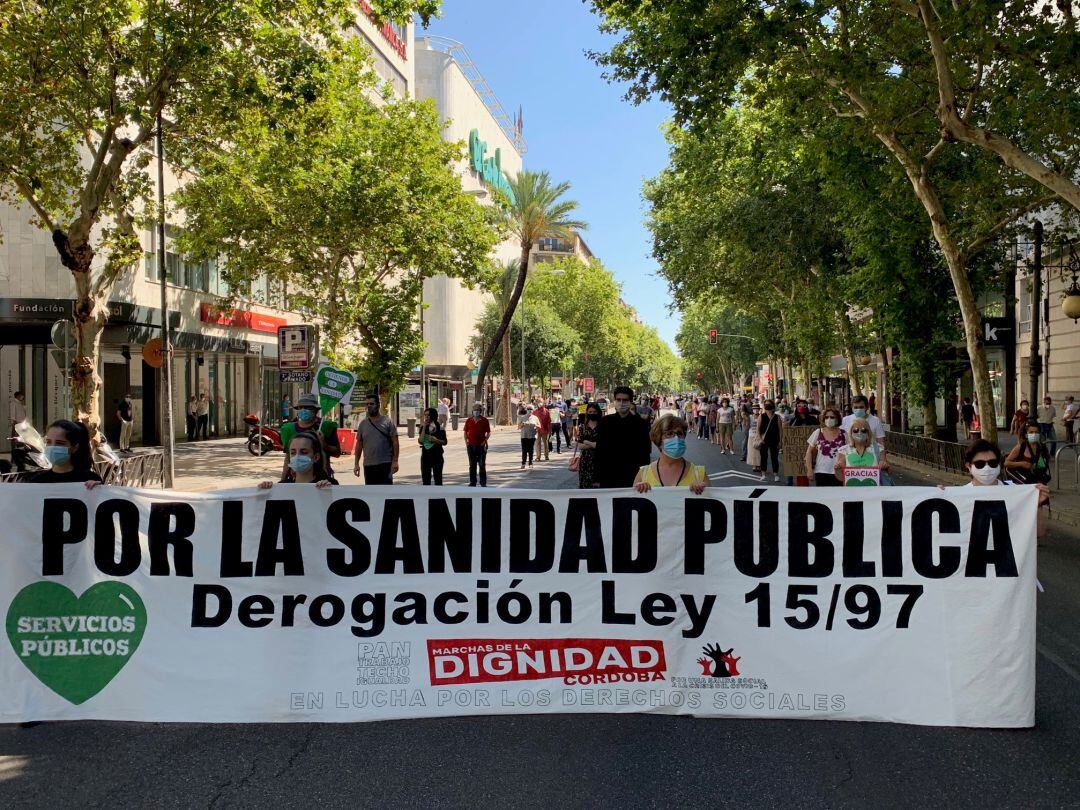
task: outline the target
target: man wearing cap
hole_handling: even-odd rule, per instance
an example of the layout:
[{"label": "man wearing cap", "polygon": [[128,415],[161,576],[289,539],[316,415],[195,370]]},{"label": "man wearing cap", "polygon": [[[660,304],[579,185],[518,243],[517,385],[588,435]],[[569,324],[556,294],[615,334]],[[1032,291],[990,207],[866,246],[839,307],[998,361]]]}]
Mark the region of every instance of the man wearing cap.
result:
[{"label": "man wearing cap", "polygon": [[319,415],[320,405],[314,395],[306,394],[298,399],[295,406],[297,418],[292,422],[286,422],[281,426],[280,433],[285,455],[282,476],[283,481],[288,473],[289,447],[298,430],[310,431],[319,434],[322,440],[322,454],[325,462],[327,478],[336,483],[330,463],[330,457],[341,457],[341,448],[337,434],[338,424],[330,420],[321,420]]},{"label": "man wearing cap", "polygon": [[396,426],[391,418],[380,413],[379,397],[370,393],[367,398],[367,418],[361,421],[357,428],[354,452],[354,475],[360,477],[361,457],[363,458],[364,482],[368,485],[393,485],[393,476],[399,470],[399,443]]}]

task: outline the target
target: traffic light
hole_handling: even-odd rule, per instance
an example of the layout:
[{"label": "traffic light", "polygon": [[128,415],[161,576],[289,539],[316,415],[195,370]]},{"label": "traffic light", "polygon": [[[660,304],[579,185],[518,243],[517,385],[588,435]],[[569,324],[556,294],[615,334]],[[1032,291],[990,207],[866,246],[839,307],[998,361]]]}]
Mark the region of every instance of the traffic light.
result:
[{"label": "traffic light", "polygon": [[696,372],[696,378],[700,379],[703,375],[701,371],[697,371],[699,372]]},{"label": "traffic light", "polygon": [[712,329],[714,330],[709,330],[709,343],[715,345],[718,341],[718,330]]}]

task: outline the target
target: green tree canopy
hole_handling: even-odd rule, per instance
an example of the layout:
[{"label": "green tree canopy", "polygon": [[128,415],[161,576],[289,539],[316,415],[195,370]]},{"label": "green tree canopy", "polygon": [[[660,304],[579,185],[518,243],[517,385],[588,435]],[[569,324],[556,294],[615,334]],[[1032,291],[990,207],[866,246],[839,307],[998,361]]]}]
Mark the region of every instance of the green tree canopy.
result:
[{"label": "green tree canopy", "polygon": [[486,344],[478,365],[478,375],[474,394],[477,400],[481,400],[488,367],[501,344],[525,287],[528,277],[533,246],[540,238],[553,237],[568,240],[572,239],[574,230],[583,230],[587,224],[573,217],[579,203],[565,197],[571,188],[568,182],[553,183],[548,173],[523,170],[513,177],[507,177],[511,191],[510,199],[501,196],[500,203],[504,209],[508,230],[518,241],[520,249],[518,273],[508,301],[490,343]]},{"label": "green tree canopy", "polygon": [[196,259],[220,256],[230,290],[241,291],[265,277],[285,290],[290,306],[308,314],[323,326],[322,347],[334,362],[355,368],[366,380],[392,393],[422,356],[424,348],[416,326],[424,278],[443,274],[475,284],[487,278],[489,254],[497,238],[488,211],[463,191],[453,165],[462,158],[462,146],[442,140],[442,125],[431,102],[385,99],[379,105],[369,97],[376,81],[358,44],[347,44],[333,57],[306,67],[303,81],[275,100],[247,110],[227,149],[198,155],[192,166],[196,177],[177,194],[177,203],[187,212],[187,226],[180,240],[182,249]]},{"label": "green tree canopy", "polygon": [[[659,94],[673,104],[679,124],[700,131],[732,106],[778,104],[790,118],[814,133],[839,121],[850,136],[876,143],[904,174],[943,257],[962,316],[965,343],[990,438],[995,438],[990,379],[981,337],[981,321],[967,264],[1020,218],[1068,193],[1068,180],[1076,175],[1076,149],[1069,147],[1058,156],[1054,143],[1075,138],[1075,114],[1049,117],[1058,135],[1039,148],[1043,167],[1020,167],[1017,155],[1005,156],[1005,137],[991,143],[988,129],[971,123],[985,114],[985,81],[999,64],[1037,60],[1024,71],[1031,81],[1043,66],[1050,72],[1039,79],[1049,88],[1074,86],[1076,27],[1074,16],[1039,4],[1063,20],[1051,37],[1044,27],[1022,44],[1001,33],[1028,3],[953,3],[955,9],[974,9],[970,22],[994,26],[986,37],[976,33],[972,70],[953,89],[970,88],[960,117],[977,130],[971,137],[956,134],[956,103],[940,84],[943,63],[932,50],[933,6],[928,2],[904,3],[789,2],[761,4],[724,0],[709,3],[707,11],[691,0],[674,0],[661,4],[636,0],[593,0],[593,7],[603,15],[603,28],[622,37],[606,54],[595,55],[613,78],[630,82],[630,99]],[[1006,111],[1029,104],[1006,84],[995,90],[1002,129],[1008,124],[1019,134],[1018,120],[1035,121],[1045,108],[1047,90],[1037,94],[1028,112],[1009,123]],[[949,21],[949,32],[960,33],[965,10]],[[1034,17],[1023,19],[1021,37],[1033,33]],[[963,58],[951,65],[958,71]]]},{"label": "green tree canopy", "polygon": [[[146,0],[97,0],[93,2],[0,0],[0,200],[30,205],[37,225],[51,231],[61,263],[72,272],[76,291],[76,346],[73,370],[73,414],[96,424],[98,379],[96,371],[101,330],[107,316],[106,304],[117,280],[131,271],[143,251],[136,230],[141,212],[151,212],[148,148],[160,113],[165,117],[166,152],[171,156],[218,145],[250,100],[291,73],[308,52],[336,43],[359,11],[349,0],[186,0],[177,4]],[[438,12],[437,0],[370,0],[373,13],[401,20],[416,11],[426,18]]]}]

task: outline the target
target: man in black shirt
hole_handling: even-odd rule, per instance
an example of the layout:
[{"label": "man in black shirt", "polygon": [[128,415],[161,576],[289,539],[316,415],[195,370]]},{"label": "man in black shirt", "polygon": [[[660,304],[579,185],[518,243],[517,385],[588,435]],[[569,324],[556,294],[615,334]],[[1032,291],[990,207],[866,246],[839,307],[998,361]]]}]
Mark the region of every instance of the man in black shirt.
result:
[{"label": "man in black shirt", "polygon": [[634,391],[628,387],[620,386],[614,389],[615,413],[601,418],[598,428],[596,454],[596,478],[601,488],[622,488],[631,486],[639,469],[649,463],[652,448],[649,436],[649,423],[637,415],[633,410]]}]

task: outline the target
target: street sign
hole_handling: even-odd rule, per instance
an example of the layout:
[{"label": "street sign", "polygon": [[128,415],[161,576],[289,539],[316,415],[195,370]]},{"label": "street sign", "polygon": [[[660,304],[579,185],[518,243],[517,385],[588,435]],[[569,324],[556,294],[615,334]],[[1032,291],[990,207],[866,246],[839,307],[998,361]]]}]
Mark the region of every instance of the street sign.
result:
[{"label": "street sign", "polygon": [[284,383],[310,383],[312,378],[312,371],[279,371],[279,382]]},{"label": "street sign", "polygon": [[[142,352],[144,361],[152,368],[160,368],[164,362],[164,357],[163,344],[161,338],[157,337],[149,339],[144,345]],[[170,352],[172,351],[170,346]]]},{"label": "street sign", "polygon": [[277,331],[278,343],[278,367],[282,370],[306,370],[310,368],[310,333],[311,327],[307,325],[287,325],[278,327]]},{"label": "street sign", "polygon": [[595,387],[594,378],[590,377],[586,377],[582,379],[582,388],[584,393],[594,393]]}]

